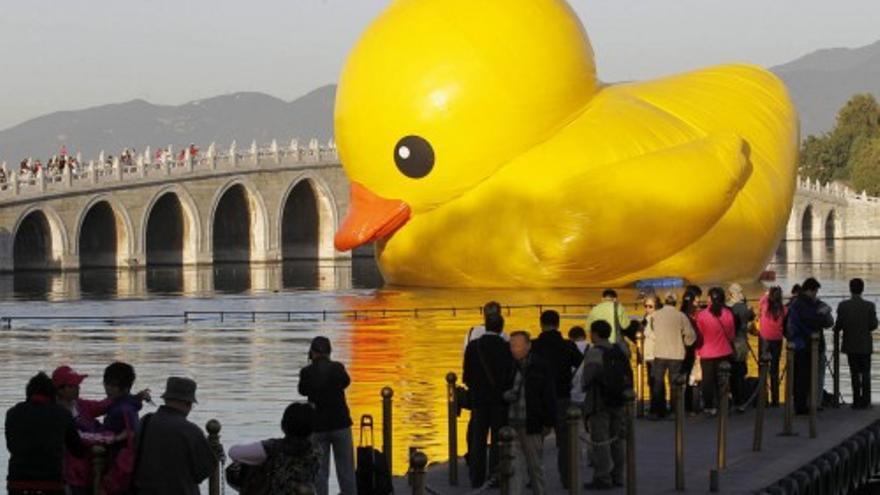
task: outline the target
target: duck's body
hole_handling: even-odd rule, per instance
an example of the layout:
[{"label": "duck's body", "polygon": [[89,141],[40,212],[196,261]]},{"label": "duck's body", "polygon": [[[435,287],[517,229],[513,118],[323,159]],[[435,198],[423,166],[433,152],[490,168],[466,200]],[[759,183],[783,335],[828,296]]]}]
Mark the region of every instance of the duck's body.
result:
[{"label": "duck's body", "polygon": [[[449,187],[449,180],[437,187],[450,190],[441,200],[422,201],[422,207],[414,207],[409,221],[368,240],[378,240],[377,256],[385,279],[393,284],[459,287],[569,287],[622,285],[645,278],[678,277],[697,283],[745,279],[759,275],[780,239],[792,202],[798,134],[797,119],[782,82],[764,69],[742,65],[716,67],[655,81],[585,89],[590,98],[577,98],[566,116],[556,116],[556,125],[542,125],[534,143],[510,143],[518,152],[462,188]],[[389,186],[355,170],[352,179],[374,190]],[[406,194],[381,190],[382,197],[406,198]],[[542,0],[558,6],[559,0]]]}]

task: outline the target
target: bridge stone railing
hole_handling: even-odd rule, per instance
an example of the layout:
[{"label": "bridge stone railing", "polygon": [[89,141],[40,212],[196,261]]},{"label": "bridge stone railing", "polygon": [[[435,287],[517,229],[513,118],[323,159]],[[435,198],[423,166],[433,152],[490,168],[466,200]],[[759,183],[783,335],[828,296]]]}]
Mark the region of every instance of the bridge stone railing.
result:
[{"label": "bridge stone railing", "polygon": [[797,191],[803,193],[810,193],[818,195],[851,201],[871,203],[880,203],[880,198],[867,195],[865,191],[859,193],[852,189],[837,182],[832,182],[820,183],[818,179],[811,179],[807,177],[797,176]]},{"label": "bridge stone railing", "polygon": [[285,163],[319,164],[338,163],[337,150],[332,140],[324,145],[319,144],[318,139],[311,139],[307,146],[302,146],[294,138],[287,146],[279,146],[277,139],[266,145],[258,146],[255,140],[247,149],[239,149],[234,140],[227,150],[221,150],[213,143],[205,150],[192,155],[189,148],[184,149],[183,159],[174,154],[170,146],[156,158],[148,146],[144,152],[122,162],[118,155],[109,160],[105,159],[103,150],[97,159],[84,163],[79,160],[76,170],[67,165],[59,172],[47,174],[44,168],[36,172],[21,173],[16,170],[8,170],[5,161],[2,165],[6,175],[6,182],[0,182],[0,201],[26,196],[33,197],[48,193],[69,190],[84,190],[113,183],[132,183],[143,182],[163,177],[191,174],[205,175],[211,172],[276,166]]}]

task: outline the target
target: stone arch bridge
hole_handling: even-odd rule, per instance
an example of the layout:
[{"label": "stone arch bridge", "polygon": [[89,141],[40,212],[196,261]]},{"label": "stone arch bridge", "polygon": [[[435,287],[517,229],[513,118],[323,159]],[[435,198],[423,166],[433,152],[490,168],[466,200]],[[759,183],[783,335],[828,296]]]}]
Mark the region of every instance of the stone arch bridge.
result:
[{"label": "stone arch bridge", "polygon": [[[93,267],[137,268],[152,265],[199,265],[220,262],[270,262],[288,259],[337,259],[351,257],[334,249],[332,236],[348,209],[349,186],[332,142],[323,147],[314,139],[305,147],[294,140],[282,147],[275,141],[260,148],[255,142],[246,150],[237,149],[235,143],[222,152],[212,144],[205,152],[191,154],[189,149],[175,159],[168,153],[156,158],[149,152],[127,160],[100,158],[71,171],[70,166],[55,174],[7,172],[7,180],[0,185],[0,271],[31,270],[74,270]],[[797,192],[785,235],[786,240],[805,240],[880,237],[880,200],[835,184],[821,184],[798,178]]]},{"label": "stone arch bridge", "polygon": [[206,152],[192,154],[187,149],[182,157],[153,159],[149,151],[129,160],[100,160],[52,174],[7,172],[7,181],[0,186],[0,271],[27,270],[71,270],[94,267],[140,267],[150,265],[195,265],[219,262],[268,262],[286,259],[333,259],[351,256],[334,250],[333,234],[347,210],[349,186],[332,143],[321,147],[315,139],[303,148],[294,139],[289,146],[267,145],[238,151],[233,143],[229,150],[217,151],[213,144]]}]

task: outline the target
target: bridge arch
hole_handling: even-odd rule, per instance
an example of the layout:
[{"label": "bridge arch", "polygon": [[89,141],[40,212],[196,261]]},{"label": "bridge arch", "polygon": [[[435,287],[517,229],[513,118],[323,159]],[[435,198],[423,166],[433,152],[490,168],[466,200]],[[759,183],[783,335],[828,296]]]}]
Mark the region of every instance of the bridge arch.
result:
[{"label": "bridge arch", "polygon": [[812,204],[808,204],[804,209],[801,215],[799,228],[800,234],[800,239],[807,241],[813,240],[815,238],[814,233],[814,225],[817,223],[814,217],[814,208]]},{"label": "bridge arch", "polygon": [[[209,218],[207,242],[214,262],[237,262],[266,261],[268,249],[268,223],[265,203],[258,189],[246,178],[236,178],[229,181],[217,191],[212,201]],[[218,223],[219,218],[223,219],[222,223]]]},{"label": "bridge arch", "polygon": [[82,209],[77,220],[76,234],[73,252],[78,255],[80,268],[129,266],[133,253],[133,231],[131,219],[125,207],[118,201],[110,195],[101,194],[92,198]]},{"label": "bridge arch", "polygon": [[62,259],[67,250],[68,243],[67,230],[61,218],[54,209],[47,205],[38,204],[30,207],[20,214],[13,228],[12,258],[13,262],[13,271],[30,270],[57,270],[62,268]]},{"label": "bridge arch", "polygon": [[141,234],[138,243],[139,250],[144,256],[144,265],[188,265],[197,263],[199,250],[202,245],[202,224],[197,205],[189,192],[182,186],[175,184],[163,188],[156,192],[145,209],[141,224]]},{"label": "bridge arch", "polygon": [[838,233],[838,229],[837,222],[838,222],[836,210],[832,208],[828,212],[824,220],[823,230],[824,238],[827,240],[833,240],[837,238]]},{"label": "bridge arch", "polygon": [[291,182],[281,199],[279,207],[277,232],[279,232],[280,248],[282,259],[328,259],[336,256],[333,240],[338,218],[338,205],[329,188],[322,180],[310,174],[304,174]]}]

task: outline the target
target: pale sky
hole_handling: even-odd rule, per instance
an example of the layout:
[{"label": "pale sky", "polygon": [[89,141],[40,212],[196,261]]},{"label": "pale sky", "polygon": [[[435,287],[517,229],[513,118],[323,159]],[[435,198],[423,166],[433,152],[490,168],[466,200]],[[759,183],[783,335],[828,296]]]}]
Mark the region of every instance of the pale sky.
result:
[{"label": "pale sky", "polygon": [[[236,91],[259,91],[290,100],[322,85],[335,82],[346,55],[359,34],[391,0],[138,0],[0,0],[0,130],[51,111],[74,109],[141,98],[157,104],[174,104]],[[880,39],[880,0],[570,0],[584,22],[596,52],[600,77],[607,81],[642,79],[723,62],[746,61],[770,66],[788,61],[819,48],[864,46]]]}]

